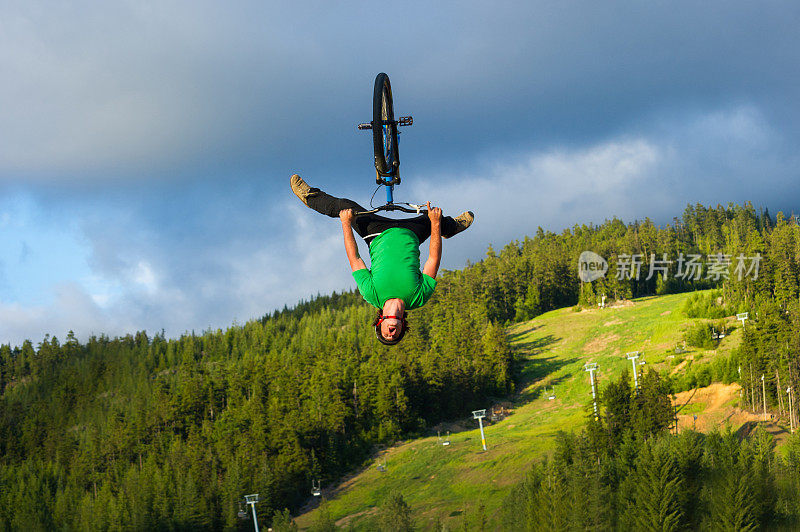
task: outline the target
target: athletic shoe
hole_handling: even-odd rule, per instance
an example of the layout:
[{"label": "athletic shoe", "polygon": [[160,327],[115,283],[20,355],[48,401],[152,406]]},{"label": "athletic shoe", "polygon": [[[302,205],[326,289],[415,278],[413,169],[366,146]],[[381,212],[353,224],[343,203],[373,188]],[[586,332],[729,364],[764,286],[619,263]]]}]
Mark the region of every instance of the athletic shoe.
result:
[{"label": "athletic shoe", "polygon": [[308,206],[307,197],[316,195],[320,190],[310,187],[299,175],[295,174],[290,177],[290,185],[293,192],[302,202]]},{"label": "athletic shoe", "polygon": [[451,235],[442,237],[449,238],[463,231],[469,227],[473,223],[474,219],[474,214],[470,211],[465,211],[454,219],[456,223],[456,228],[455,232]]}]

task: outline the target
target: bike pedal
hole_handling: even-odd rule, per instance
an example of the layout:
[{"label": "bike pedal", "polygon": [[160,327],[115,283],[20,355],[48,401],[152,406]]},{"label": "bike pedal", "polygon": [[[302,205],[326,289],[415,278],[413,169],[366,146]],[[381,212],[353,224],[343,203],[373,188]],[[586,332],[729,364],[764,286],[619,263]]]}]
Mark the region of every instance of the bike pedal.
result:
[{"label": "bike pedal", "polygon": [[409,126],[413,124],[413,117],[411,116],[405,116],[403,117],[399,117],[398,121],[398,125],[401,126]]}]

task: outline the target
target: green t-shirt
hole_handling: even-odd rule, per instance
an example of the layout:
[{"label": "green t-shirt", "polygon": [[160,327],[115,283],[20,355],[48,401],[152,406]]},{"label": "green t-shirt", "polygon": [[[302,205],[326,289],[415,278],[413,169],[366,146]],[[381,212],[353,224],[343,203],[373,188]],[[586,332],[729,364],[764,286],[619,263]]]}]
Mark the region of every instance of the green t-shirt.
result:
[{"label": "green t-shirt", "polygon": [[410,310],[424,305],[433,293],[436,285],[436,280],[420,271],[419,239],[411,230],[403,228],[391,228],[384,231],[372,240],[369,247],[371,264],[371,269],[356,270],[353,274],[362,297],[369,303],[377,308],[382,308],[387,299],[398,298],[404,301],[406,310]]}]

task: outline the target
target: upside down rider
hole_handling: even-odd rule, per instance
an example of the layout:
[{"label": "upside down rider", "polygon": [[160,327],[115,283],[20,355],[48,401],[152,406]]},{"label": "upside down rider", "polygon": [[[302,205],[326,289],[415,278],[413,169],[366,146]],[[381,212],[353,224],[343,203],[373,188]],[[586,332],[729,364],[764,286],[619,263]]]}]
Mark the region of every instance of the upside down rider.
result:
[{"label": "upside down rider", "polygon": [[[408,219],[393,219],[373,214],[354,216],[354,212],[366,210],[354,201],[329,195],[317,188],[311,188],[299,175],[295,174],[290,177],[290,186],[295,195],[308,207],[322,214],[341,220],[345,251],[360,293],[365,300],[378,309],[376,320],[373,324],[377,339],[387,345],[398,344],[408,330],[407,311],[423,306],[434,292],[442,251],[442,238],[449,238],[467,229],[474,220],[473,212],[467,211],[455,218],[443,216],[440,208],[427,205],[427,213]],[[353,230],[363,238],[369,247],[371,270],[359,255]],[[430,237],[429,256],[421,270],[419,245]]]}]

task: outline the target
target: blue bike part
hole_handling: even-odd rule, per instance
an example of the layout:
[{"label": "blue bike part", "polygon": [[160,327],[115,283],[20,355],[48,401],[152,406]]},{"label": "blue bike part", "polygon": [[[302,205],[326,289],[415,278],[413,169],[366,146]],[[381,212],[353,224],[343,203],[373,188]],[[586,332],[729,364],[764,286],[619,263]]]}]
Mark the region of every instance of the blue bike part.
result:
[{"label": "blue bike part", "polygon": [[394,185],[388,185],[384,187],[386,188],[387,201],[387,205],[393,203],[393,191]]}]

